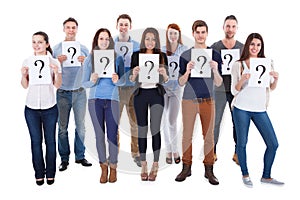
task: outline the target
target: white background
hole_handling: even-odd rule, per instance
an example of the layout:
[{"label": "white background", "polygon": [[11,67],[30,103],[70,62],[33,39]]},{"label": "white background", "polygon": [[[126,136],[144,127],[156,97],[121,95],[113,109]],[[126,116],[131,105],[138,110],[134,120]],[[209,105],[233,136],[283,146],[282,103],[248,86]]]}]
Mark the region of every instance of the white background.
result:
[{"label": "white background", "polygon": [[[165,1],[157,0],[132,2],[112,0],[108,1],[71,1],[67,0],[37,1],[33,0],[21,1],[12,0],[1,6],[1,30],[0,35],[2,72],[1,81],[1,89],[2,137],[0,141],[1,157],[0,172],[1,194],[5,199],[29,198],[34,199],[59,199],[66,198],[75,199],[94,198],[101,199],[105,198],[144,199],[159,199],[163,198],[178,199],[188,198],[195,199],[207,198],[212,199],[248,199],[259,198],[282,199],[292,194],[297,200],[296,186],[299,182],[299,163],[298,156],[299,129],[297,128],[299,107],[296,101],[298,67],[298,63],[299,31],[299,11],[295,1],[290,0],[269,2],[260,0],[244,1],[233,0],[221,1]],[[108,28],[113,35],[117,35],[116,24],[117,15],[127,13],[133,18],[133,29],[143,29],[150,26],[162,29],[166,28],[169,23],[177,23],[181,26],[183,35],[191,39],[192,33],[191,27],[193,22],[198,19],[206,20],[209,28],[207,45],[225,37],[222,28],[224,18],[228,15],[233,14],[239,19],[239,28],[236,38],[244,43],[248,35],[253,32],[261,33],[265,41],[265,50],[266,56],[274,60],[275,69],[281,74],[277,89],[271,93],[271,99],[268,112],[273,123],[279,142],[279,146],[273,167],[272,176],[286,183],[283,187],[261,185],[259,181],[263,167],[263,155],[265,147],[261,137],[252,124],[250,129],[248,147],[248,167],[254,186],[251,190],[242,184],[240,168],[231,160],[234,149],[229,112],[226,108],[218,146],[218,160],[214,166],[214,171],[221,184],[217,186],[212,186],[203,178],[204,170],[201,154],[202,144],[202,138],[199,123],[196,127],[193,156],[192,176],[182,183],[175,182],[174,179],[181,169],[181,164],[165,166],[165,155],[162,151],[160,162],[160,169],[156,182],[141,182],[139,174],[140,168],[136,167],[129,156],[124,158],[120,155],[120,162],[125,159],[128,166],[136,172],[130,173],[120,166],[118,173],[118,181],[113,184],[99,184],[100,170],[92,145],[88,145],[86,158],[94,164],[91,168],[85,168],[74,163],[73,147],[69,167],[64,173],[57,170],[55,185],[50,186],[46,184],[40,187],[36,186],[31,160],[30,140],[24,117],[24,105],[27,91],[20,86],[20,70],[23,60],[32,54],[31,37],[34,32],[42,30],[48,33],[52,47],[64,39],[62,22],[70,16],[76,18],[79,23],[79,31],[77,39],[90,49],[95,31],[102,27]],[[128,135],[124,134],[121,137],[121,152],[129,152],[130,145]],[[93,133],[87,112],[87,143],[93,141]],[[73,121],[71,117],[70,132],[70,142],[73,143],[74,133]],[[147,146],[151,153],[151,143]],[[57,166],[61,162],[58,155]]]}]

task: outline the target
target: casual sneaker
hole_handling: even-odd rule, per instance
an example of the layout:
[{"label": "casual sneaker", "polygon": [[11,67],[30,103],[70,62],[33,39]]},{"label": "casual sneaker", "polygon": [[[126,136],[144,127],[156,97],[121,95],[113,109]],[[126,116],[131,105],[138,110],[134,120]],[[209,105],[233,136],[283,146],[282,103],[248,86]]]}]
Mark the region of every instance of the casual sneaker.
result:
[{"label": "casual sneaker", "polygon": [[244,177],[242,178],[243,182],[245,185],[245,186],[249,187],[253,187],[253,184],[249,176],[248,177]]},{"label": "casual sneaker", "polygon": [[271,179],[261,178],[261,183],[271,184],[276,185],[284,185],[284,182],[277,181],[276,179],[272,178]]}]

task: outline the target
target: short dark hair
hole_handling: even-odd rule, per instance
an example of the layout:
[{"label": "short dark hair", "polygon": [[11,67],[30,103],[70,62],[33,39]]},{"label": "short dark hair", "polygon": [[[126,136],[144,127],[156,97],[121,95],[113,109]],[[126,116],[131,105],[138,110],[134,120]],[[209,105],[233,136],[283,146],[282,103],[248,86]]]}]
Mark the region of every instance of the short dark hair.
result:
[{"label": "short dark hair", "polygon": [[70,17],[64,21],[63,24],[64,25],[68,22],[73,22],[77,25],[75,26],[78,26],[78,24],[77,20],[71,17]]},{"label": "short dark hair", "polygon": [[127,14],[123,14],[119,15],[119,17],[117,19],[117,24],[119,20],[122,19],[128,19],[131,24],[132,22],[131,17]]},{"label": "short dark hair", "polygon": [[224,24],[226,20],[236,20],[234,21],[238,22],[237,18],[233,15],[230,15],[226,17],[224,21]]},{"label": "short dark hair", "polygon": [[193,23],[192,28],[193,33],[195,30],[196,32],[197,27],[202,27],[202,26],[206,27],[206,31],[208,32],[208,27],[205,21],[201,20],[197,20]]}]

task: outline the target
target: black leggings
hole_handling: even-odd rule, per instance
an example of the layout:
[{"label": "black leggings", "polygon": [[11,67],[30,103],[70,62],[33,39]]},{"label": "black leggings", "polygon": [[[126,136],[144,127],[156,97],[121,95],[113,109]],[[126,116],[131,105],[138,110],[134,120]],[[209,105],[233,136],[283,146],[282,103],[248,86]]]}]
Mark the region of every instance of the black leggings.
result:
[{"label": "black leggings", "polygon": [[158,162],[160,153],[161,145],[161,137],[160,130],[161,120],[163,112],[164,102],[164,98],[158,92],[157,88],[147,89],[139,88],[139,92],[134,98],[134,106],[137,120],[138,128],[138,142],[141,161],[146,161],[147,140],[148,126],[148,109],[150,106],[150,129],[152,137],[152,148],[154,156],[154,162]]}]

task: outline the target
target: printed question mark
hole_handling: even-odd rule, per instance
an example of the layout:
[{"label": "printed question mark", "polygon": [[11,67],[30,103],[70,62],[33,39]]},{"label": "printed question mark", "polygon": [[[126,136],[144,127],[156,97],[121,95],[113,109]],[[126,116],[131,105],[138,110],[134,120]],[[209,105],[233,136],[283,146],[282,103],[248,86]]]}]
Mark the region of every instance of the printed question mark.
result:
[{"label": "printed question mark", "polygon": [[206,62],[207,62],[207,58],[206,57],[202,55],[201,57],[200,55],[197,59],[198,62],[200,62],[200,58],[203,58],[204,61],[203,62],[200,70],[200,74],[204,73],[203,72],[202,69]]},{"label": "printed question mark", "polygon": [[148,61],[150,60],[146,61],[144,65],[146,66],[144,67],[148,67],[147,64],[148,62],[151,63],[151,67],[148,73],[148,77],[146,78],[150,79],[150,75],[149,75],[151,71],[154,67],[154,65],[153,61]]},{"label": "printed question mark", "polygon": [[44,62],[41,60],[36,60],[34,63],[35,66],[38,66],[37,62],[40,62],[41,64],[41,69],[40,67],[39,73],[39,75],[40,73],[39,78],[42,78],[41,71],[42,70],[44,66]]},{"label": "printed question mark", "polygon": [[124,62],[125,64],[125,59],[127,52],[128,54],[129,48],[126,46],[121,46],[120,49],[120,51],[124,52],[123,51],[124,47],[125,49],[125,53],[123,55]]},{"label": "printed question mark", "polygon": [[228,68],[227,66],[227,70],[230,70],[229,65],[233,58],[234,57],[230,54],[226,54],[225,56],[224,54],[224,58],[226,61],[226,57],[229,56],[230,58],[229,57],[229,62],[227,64]]},{"label": "printed question mark", "polygon": [[69,52],[67,53],[70,53],[70,49],[73,49],[73,52],[71,58],[72,60],[71,61],[72,65],[74,63],[73,58],[76,53],[76,48],[72,47],[69,47],[67,51]]},{"label": "printed question mark", "polygon": [[175,77],[175,74],[174,73],[178,67],[178,63],[174,61],[172,61],[169,65],[171,68],[174,63],[175,67],[174,66],[172,77]]},{"label": "printed question mark", "polygon": [[[260,76],[259,75],[259,79],[261,78],[264,73],[265,73],[266,69],[267,68],[263,65],[259,65],[256,67],[256,71],[259,71],[259,67],[261,67],[263,70]],[[258,83],[260,84],[262,82],[259,80]]]},{"label": "printed question mark", "polygon": [[100,59],[100,63],[102,63],[104,58],[105,60],[106,58],[106,61],[104,69],[103,74],[106,74],[106,71],[105,71],[110,61],[108,57],[101,57]]}]

